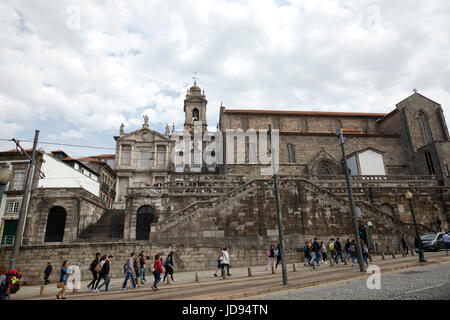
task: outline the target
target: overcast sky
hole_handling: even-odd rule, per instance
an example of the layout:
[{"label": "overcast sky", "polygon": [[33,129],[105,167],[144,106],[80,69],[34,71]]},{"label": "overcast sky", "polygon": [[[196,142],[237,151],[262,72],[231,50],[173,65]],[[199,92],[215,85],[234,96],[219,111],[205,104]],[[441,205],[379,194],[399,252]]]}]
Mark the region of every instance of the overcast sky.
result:
[{"label": "overcast sky", "polygon": [[[163,132],[167,123],[181,129],[184,123],[183,104],[187,89],[193,84],[192,76],[197,72],[199,86],[204,89],[208,102],[207,122],[211,130],[217,126],[220,102],[231,108],[244,108],[357,112],[389,112],[414,89],[442,105],[448,124],[450,120],[450,0],[421,1],[293,0],[215,1],[211,0],[155,1],[28,1],[0,2],[0,138],[33,139],[35,129],[40,130],[40,141],[107,147],[112,149],[91,149],[44,145],[45,150],[63,149],[75,157],[104,153],[114,153],[115,143],[113,136],[118,135],[120,124],[124,122],[126,133],[138,129],[143,124],[142,114],[149,114],[151,128]],[[12,149],[13,143],[0,141],[0,149]]]}]

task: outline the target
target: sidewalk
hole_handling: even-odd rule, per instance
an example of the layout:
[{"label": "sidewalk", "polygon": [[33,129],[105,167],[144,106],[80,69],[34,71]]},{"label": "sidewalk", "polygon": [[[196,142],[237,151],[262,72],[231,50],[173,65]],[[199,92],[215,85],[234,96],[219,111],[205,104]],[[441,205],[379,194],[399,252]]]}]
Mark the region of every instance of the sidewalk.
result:
[{"label": "sidewalk", "polygon": [[[152,291],[153,277],[147,277],[147,282],[138,289],[131,289],[131,284],[128,284],[128,291],[121,291],[123,279],[111,279],[112,291],[107,293],[102,289],[101,293],[92,293],[86,287],[89,281],[83,281],[80,292],[74,293],[70,290],[65,291],[67,299],[87,299],[91,300],[128,299],[136,300],[143,299],[236,299],[259,295],[269,292],[287,290],[362,277],[369,277],[368,273],[360,273],[357,263],[354,267],[340,263],[331,268],[328,262],[315,270],[310,267],[306,267],[300,262],[295,263],[297,272],[293,272],[293,263],[288,263],[288,271],[289,285],[284,287],[281,283],[281,266],[276,274],[272,274],[270,270],[265,271],[265,266],[251,266],[253,277],[248,277],[248,268],[231,268],[232,276],[224,280],[219,277],[215,278],[213,274],[215,270],[198,271],[199,282],[195,282],[195,272],[189,272],[175,273],[176,284],[168,285],[162,282],[158,286],[160,290],[156,294]],[[378,265],[383,273],[403,269],[422,266],[418,260],[418,255],[412,256],[396,256],[396,260],[387,255],[384,261],[380,256],[374,256],[372,264]],[[25,286],[11,299],[55,299],[57,290],[55,283],[45,286],[45,296],[39,298],[40,286]],[[444,252],[426,253],[427,265],[450,262],[450,256],[446,256]]]}]

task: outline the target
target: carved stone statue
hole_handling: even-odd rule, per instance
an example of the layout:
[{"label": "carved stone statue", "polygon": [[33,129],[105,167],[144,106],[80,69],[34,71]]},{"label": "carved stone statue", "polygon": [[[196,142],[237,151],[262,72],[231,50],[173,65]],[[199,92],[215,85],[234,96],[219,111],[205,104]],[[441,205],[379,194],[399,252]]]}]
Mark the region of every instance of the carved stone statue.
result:
[{"label": "carved stone statue", "polygon": [[124,125],[125,124],[121,123],[120,128],[120,133],[121,135],[124,134]]},{"label": "carved stone statue", "polygon": [[170,126],[167,124],[166,123],[165,130],[165,134],[170,134]]},{"label": "carved stone statue", "polygon": [[148,126],[149,118],[146,113],[143,117],[144,121],[144,125]]}]

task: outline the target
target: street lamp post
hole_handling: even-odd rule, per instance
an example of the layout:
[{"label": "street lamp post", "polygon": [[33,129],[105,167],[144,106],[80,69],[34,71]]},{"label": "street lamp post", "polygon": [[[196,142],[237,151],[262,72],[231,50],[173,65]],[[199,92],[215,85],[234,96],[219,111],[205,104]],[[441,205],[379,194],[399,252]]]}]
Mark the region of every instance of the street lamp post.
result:
[{"label": "street lamp post", "polygon": [[409,191],[405,193],[405,198],[408,200],[412,216],[414,226],[416,235],[416,240],[418,244],[419,250],[419,261],[422,262],[426,262],[426,260],[424,256],[424,253],[421,240],[419,234],[416,222],[414,211],[412,204],[412,200],[413,194]]}]

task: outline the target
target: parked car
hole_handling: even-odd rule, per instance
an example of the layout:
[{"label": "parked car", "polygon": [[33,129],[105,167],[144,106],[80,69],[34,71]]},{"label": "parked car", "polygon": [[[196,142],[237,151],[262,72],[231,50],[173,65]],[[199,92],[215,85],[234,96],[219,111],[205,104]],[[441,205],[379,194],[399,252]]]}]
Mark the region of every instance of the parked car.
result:
[{"label": "parked car", "polygon": [[445,244],[442,238],[442,236],[446,233],[442,232],[437,232],[439,233],[427,233],[423,235],[422,235],[421,239],[422,241],[423,249],[429,251],[437,251],[441,249],[445,249]]}]

